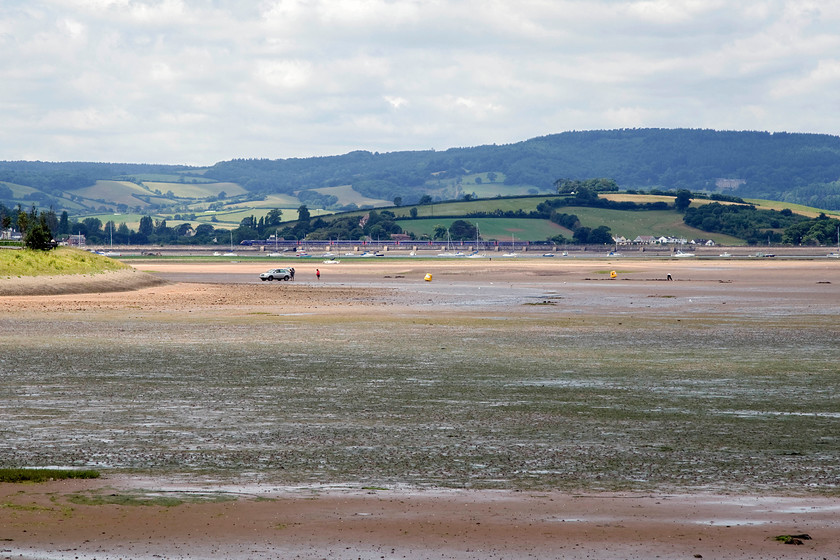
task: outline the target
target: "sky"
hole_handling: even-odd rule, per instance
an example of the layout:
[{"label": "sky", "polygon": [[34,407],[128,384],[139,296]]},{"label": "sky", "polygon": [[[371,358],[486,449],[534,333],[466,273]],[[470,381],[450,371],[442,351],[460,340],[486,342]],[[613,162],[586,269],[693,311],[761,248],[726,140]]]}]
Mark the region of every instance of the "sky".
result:
[{"label": "sky", "polygon": [[562,131],[645,127],[840,133],[840,3],[833,0],[264,0],[1,0],[0,13],[0,160],[85,161],[205,165],[236,158],[284,158],[335,155],[357,150],[387,152],[512,143]]}]

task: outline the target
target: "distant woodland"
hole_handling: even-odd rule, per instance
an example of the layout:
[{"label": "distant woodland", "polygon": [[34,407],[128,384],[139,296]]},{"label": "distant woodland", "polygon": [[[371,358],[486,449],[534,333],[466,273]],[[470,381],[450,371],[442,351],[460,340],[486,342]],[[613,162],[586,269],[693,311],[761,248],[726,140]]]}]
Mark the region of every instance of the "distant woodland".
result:
[{"label": "distant woodland", "polygon": [[[350,184],[353,190],[369,198],[413,204],[426,195],[438,198],[446,185],[489,183],[532,188],[534,193],[556,191],[556,181],[609,177],[623,190],[684,189],[694,192],[723,192],[740,197],[765,198],[834,210],[840,208],[840,137],[827,135],[676,129],[624,129],[616,130],[565,132],[507,145],[490,145],[434,151],[412,151],[384,153],[357,151],[338,156],[288,159],[239,159],[221,162],[207,168],[146,164],[61,162],[0,162],[0,200],[8,204],[27,202],[61,211],[66,193],[92,185],[99,180],[129,180],[138,175],[176,175],[180,181],[235,183],[256,197],[278,194],[293,195],[311,206],[330,203],[313,190]],[[15,186],[28,187],[25,195],[15,195]]]}]

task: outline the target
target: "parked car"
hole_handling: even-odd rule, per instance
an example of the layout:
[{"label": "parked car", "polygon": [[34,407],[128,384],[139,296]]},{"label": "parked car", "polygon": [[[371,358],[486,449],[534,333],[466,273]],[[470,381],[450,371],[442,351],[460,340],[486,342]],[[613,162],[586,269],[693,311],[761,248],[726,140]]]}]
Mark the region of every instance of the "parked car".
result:
[{"label": "parked car", "polygon": [[262,281],[282,280],[287,281],[291,279],[291,271],[287,268],[279,268],[275,269],[272,269],[260,274],[259,276]]}]

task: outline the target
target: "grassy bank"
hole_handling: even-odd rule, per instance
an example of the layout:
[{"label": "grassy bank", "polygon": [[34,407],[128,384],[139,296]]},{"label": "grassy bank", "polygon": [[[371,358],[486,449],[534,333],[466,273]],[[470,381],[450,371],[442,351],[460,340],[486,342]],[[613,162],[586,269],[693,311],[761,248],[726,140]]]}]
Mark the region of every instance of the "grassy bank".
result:
[{"label": "grassy bank", "polygon": [[95,274],[126,269],[130,267],[120,262],[100,255],[85,251],[69,248],[59,248],[51,251],[13,250],[0,250],[0,278],[27,276],[60,275]]},{"label": "grassy bank", "polygon": [[33,482],[37,483],[51,480],[74,479],[84,479],[97,478],[100,476],[99,472],[92,470],[79,470],[51,469],[39,468],[35,469],[19,468],[2,468],[0,471],[0,482],[12,483]]}]

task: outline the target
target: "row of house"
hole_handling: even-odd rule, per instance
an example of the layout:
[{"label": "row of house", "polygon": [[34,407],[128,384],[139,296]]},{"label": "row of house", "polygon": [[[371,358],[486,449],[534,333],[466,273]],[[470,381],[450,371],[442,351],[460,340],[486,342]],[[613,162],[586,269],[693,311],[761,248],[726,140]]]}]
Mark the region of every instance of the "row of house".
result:
[{"label": "row of house", "polygon": [[[4,229],[0,229],[0,241],[21,241],[22,239],[20,232],[13,228],[6,228]],[[72,246],[83,246],[86,244],[85,235],[80,234],[78,235],[70,235],[64,244]]]},{"label": "row of house", "polygon": [[616,236],[612,238],[616,244],[621,245],[686,245],[686,244],[698,246],[714,246],[715,242],[710,239],[696,239],[688,240],[685,238],[681,238],[666,236],[638,236],[632,240],[621,236]]},{"label": "row of house", "polygon": [[17,230],[13,228],[8,228],[4,229],[0,229],[0,240],[20,241],[22,238],[21,234]]}]

